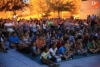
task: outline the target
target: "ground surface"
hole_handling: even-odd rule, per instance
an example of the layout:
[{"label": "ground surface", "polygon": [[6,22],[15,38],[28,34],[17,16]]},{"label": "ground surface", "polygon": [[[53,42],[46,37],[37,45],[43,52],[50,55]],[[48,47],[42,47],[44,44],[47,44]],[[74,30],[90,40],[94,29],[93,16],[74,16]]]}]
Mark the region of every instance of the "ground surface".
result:
[{"label": "ground surface", "polygon": [[[7,54],[0,52],[0,67],[47,67],[49,66],[41,65],[40,65],[34,61],[30,59],[19,53],[14,49],[10,49]],[[60,63],[60,67],[100,67],[100,55],[98,55],[96,56],[88,57],[79,59],[71,60],[63,62]]]}]

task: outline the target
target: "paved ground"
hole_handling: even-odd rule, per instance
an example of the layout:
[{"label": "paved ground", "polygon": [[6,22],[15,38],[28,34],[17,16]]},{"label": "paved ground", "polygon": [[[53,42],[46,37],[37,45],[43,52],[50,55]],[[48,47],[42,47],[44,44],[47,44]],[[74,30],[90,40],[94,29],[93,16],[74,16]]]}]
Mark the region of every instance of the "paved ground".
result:
[{"label": "paved ground", "polygon": [[[12,49],[10,50],[9,50],[7,54],[0,52],[0,67],[49,67],[44,65],[39,65],[39,64],[24,56],[16,51],[17,50]],[[60,67],[100,67],[100,55],[96,56],[95,56],[84,58],[72,60],[63,62],[60,63]]]}]

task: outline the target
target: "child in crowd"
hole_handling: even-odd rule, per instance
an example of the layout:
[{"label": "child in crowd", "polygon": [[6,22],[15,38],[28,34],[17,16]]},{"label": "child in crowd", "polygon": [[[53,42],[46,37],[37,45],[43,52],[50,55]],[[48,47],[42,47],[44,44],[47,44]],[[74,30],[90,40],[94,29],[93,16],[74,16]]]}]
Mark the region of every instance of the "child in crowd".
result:
[{"label": "child in crowd", "polygon": [[29,34],[29,32],[25,32],[24,36],[23,34],[22,40],[21,40],[23,45],[29,46],[31,44],[31,40]]},{"label": "child in crowd", "polygon": [[21,40],[19,45],[18,43],[18,49],[17,50],[24,53],[28,53],[29,55],[30,51],[31,41],[29,35],[27,31],[23,36],[22,40]]},{"label": "child in crowd", "polygon": [[55,63],[48,59],[49,49],[46,45],[44,48],[44,50],[41,55],[40,58],[41,62],[49,66],[50,67],[58,67],[59,65],[60,64],[55,64]]},{"label": "child in crowd", "polygon": [[63,33],[59,30],[56,34],[58,39],[62,37],[63,35]]},{"label": "child in crowd", "polygon": [[36,45],[36,42],[32,42],[31,45],[32,45],[31,48],[31,55],[34,57],[36,57],[39,53],[38,49]]},{"label": "child in crowd", "polygon": [[99,49],[97,44],[93,39],[89,41],[91,42],[88,43],[88,49],[90,53],[95,53],[99,51]]},{"label": "child in crowd", "polygon": [[65,42],[66,45],[67,43],[68,47],[67,49],[69,49],[69,53],[70,53],[74,54],[75,52],[74,46],[73,42],[69,42],[68,38]]},{"label": "child in crowd", "polygon": [[83,45],[80,39],[78,38],[77,37],[75,44],[74,48],[75,46],[75,50],[79,55],[82,54],[86,56],[87,56],[86,51],[87,53],[87,50],[83,48]]},{"label": "child in crowd", "polygon": [[51,43],[51,38],[49,32],[47,32],[45,36],[44,34],[44,38],[46,42],[46,45],[50,47]]},{"label": "child in crowd", "polygon": [[38,35],[37,39],[36,40],[36,45],[38,48],[40,53],[41,52],[43,51],[43,47],[46,45],[45,38],[44,40],[43,35]]},{"label": "child in crowd", "polygon": [[52,35],[51,38],[51,45],[53,42],[57,42],[59,40],[57,39],[56,38],[56,37]]},{"label": "child in crowd", "polygon": [[65,60],[69,58],[74,58],[72,57],[73,53],[69,53],[69,47],[67,43],[66,43],[62,45],[63,46],[59,48],[58,53],[61,57],[62,55],[62,59]]},{"label": "child in crowd", "polygon": [[98,51],[100,52],[100,39],[99,39],[95,42],[97,42]]},{"label": "child in crowd", "polygon": [[18,48],[18,44],[20,44],[20,40],[16,33],[17,32],[13,32],[11,36],[9,37],[10,47],[13,48]]},{"label": "child in crowd", "polygon": [[59,49],[64,43],[63,37],[60,37],[57,42],[57,48]]},{"label": "child in crowd", "polygon": [[49,49],[50,55],[50,57],[49,57],[51,61],[56,62],[57,62],[57,58],[61,58],[60,57],[58,54],[57,43],[55,42],[51,45],[53,46]]},{"label": "child in crowd", "polygon": [[7,48],[6,50],[5,45],[4,36],[2,35],[2,31],[0,31],[0,50],[4,52],[5,53],[7,53]]}]

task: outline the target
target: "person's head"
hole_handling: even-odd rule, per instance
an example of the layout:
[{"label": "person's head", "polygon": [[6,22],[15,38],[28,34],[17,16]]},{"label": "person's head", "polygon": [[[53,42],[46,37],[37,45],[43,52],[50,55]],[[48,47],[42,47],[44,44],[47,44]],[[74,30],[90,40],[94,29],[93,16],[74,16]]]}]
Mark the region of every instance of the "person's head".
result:
[{"label": "person's head", "polygon": [[55,41],[52,45],[52,48],[55,49],[57,44]]},{"label": "person's head", "polygon": [[60,37],[60,40],[63,41],[63,37]]},{"label": "person's head", "polygon": [[2,35],[2,31],[0,31],[0,35]]},{"label": "person's head", "polygon": [[69,43],[69,39],[68,40],[67,38],[66,43]]},{"label": "person's head", "polygon": [[99,38],[97,42],[98,42],[99,45],[100,43],[100,39]]},{"label": "person's head", "polygon": [[61,32],[59,29],[58,33],[60,34]]},{"label": "person's head", "polygon": [[48,46],[44,46],[44,52],[48,52],[49,51],[49,47]]},{"label": "person's head", "polygon": [[92,43],[95,43],[94,39],[92,39]]},{"label": "person's head", "polygon": [[30,34],[27,32],[23,35],[28,36]]},{"label": "person's head", "polygon": [[80,39],[78,38],[76,38],[76,42],[79,43],[80,43]]},{"label": "person's head", "polygon": [[3,22],[0,20],[0,24],[1,26]]},{"label": "person's head", "polygon": [[46,21],[43,21],[43,24],[46,24]]},{"label": "person's head", "polygon": [[32,46],[36,46],[36,42],[32,42],[32,44],[31,42]]},{"label": "person's head", "polygon": [[62,46],[65,48],[69,47],[68,46],[68,44],[66,43]]},{"label": "person's head", "polygon": [[46,32],[46,36],[49,36],[49,32]]},{"label": "person's head", "polygon": [[57,33],[55,31],[55,30],[53,30],[53,34]]},{"label": "person's head", "polygon": [[2,31],[0,31],[0,37],[2,37]]},{"label": "person's head", "polygon": [[99,30],[98,35],[100,35],[100,31]]},{"label": "person's head", "polygon": [[65,32],[64,37],[69,37]]},{"label": "person's head", "polygon": [[8,19],[7,18],[6,23],[9,23],[11,21]]},{"label": "person's head", "polygon": [[86,33],[85,32],[85,36],[88,36],[90,34]]},{"label": "person's head", "polygon": [[42,34],[41,36],[40,34],[39,39],[42,40],[43,38]]},{"label": "person's head", "polygon": [[55,39],[55,36],[51,36],[52,39]]},{"label": "person's head", "polygon": [[13,31],[12,36],[17,36],[16,32],[14,32]]},{"label": "person's head", "polygon": [[94,16],[94,14],[91,15]]},{"label": "person's head", "polygon": [[82,40],[82,35],[80,35],[79,34],[78,39],[80,39],[81,42]]}]

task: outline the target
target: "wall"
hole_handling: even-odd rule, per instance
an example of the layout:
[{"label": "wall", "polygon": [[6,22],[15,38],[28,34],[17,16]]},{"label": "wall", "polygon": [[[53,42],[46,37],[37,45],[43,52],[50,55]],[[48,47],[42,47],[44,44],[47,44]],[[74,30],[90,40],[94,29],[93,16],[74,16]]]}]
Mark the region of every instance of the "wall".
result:
[{"label": "wall", "polygon": [[81,20],[82,19],[86,19],[88,14],[89,15],[96,14],[94,15],[100,16],[100,0],[89,0],[87,1],[83,1],[81,2],[80,15]]}]

